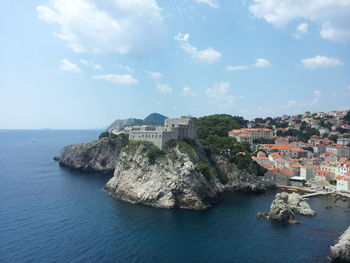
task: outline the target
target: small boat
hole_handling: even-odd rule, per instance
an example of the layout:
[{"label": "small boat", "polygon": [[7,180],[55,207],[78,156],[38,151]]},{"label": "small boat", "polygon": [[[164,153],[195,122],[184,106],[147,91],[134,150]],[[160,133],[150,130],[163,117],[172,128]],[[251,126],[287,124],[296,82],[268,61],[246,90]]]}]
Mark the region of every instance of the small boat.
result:
[{"label": "small boat", "polygon": [[32,139],[31,142],[36,142],[36,140],[34,139]]}]

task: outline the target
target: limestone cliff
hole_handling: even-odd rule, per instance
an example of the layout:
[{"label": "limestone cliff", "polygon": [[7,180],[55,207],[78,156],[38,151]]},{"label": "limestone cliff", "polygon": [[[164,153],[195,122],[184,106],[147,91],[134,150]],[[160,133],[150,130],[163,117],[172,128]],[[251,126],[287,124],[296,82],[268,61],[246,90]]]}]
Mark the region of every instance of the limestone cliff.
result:
[{"label": "limestone cliff", "polygon": [[126,141],[121,138],[112,139],[110,138],[105,138],[98,140],[80,144],[69,145],[64,147],[61,152],[59,156],[54,159],[58,160],[60,165],[66,166],[70,168],[84,170],[88,171],[105,172],[113,172],[117,163],[119,156],[121,150]]},{"label": "limestone cliff", "polygon": [[348,227],[348,228],[340,237],[338,241],[335,245],[330,247],[331,253],[331,257],[332,261],[337,262],[350,262],[350,227]]},{"label": "limestone cliff", "polygon": [[237,169],[224,158],[217,156],[211,160],[209,160],[197,150],[183,142],[178,142],[163,153],[146,143],[134,143],[122,150],[113,177],[106,185],[107,192],[119,199],[133,203],[138,203],[156,207],[169,208],[206,209],[219,200],[222,191],[235,190],[264,191],[267,187],[260,183],[254,176],[244,173]]}]

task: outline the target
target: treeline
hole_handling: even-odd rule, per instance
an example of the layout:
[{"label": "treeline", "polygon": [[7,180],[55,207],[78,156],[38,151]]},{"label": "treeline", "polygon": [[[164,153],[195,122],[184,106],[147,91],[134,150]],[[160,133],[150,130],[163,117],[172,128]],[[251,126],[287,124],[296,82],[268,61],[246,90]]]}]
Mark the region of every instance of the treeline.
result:
[{"label": "treeline", "polygon": [[252,154],[249,143],[246,142],[240,143],[233,137],[228,137],[228,130],[244,128],[249,122],[242,117],[229,115],[225,114],[217,114],[199,118],[197,123],[198,127],[198,136],[201,142],[206,148],[205,148],[208,154],[221,154],[228,158],[232,162],[240,169],[252,174],[263,175],[267,170],[259,165],[251,158]]}]

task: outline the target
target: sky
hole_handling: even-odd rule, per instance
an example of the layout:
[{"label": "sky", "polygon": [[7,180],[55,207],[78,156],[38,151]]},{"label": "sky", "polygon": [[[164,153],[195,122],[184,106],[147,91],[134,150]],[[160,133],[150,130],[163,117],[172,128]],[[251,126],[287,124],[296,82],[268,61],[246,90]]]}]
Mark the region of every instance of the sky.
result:
[{"label": "sky", "polygon": [[350,0],[126,0],[2,0],[0,10],[0,129],[37,129],[44,128],[77,129],[101,128],[108,125],[116,119],[135,118],[145,118],[149,113],[157,112],[170,117],[185,115],[201,116],[220,113],[242,116],[248,119],[286,114],[296,114],[308,111],[324,111],[350,109]]}]

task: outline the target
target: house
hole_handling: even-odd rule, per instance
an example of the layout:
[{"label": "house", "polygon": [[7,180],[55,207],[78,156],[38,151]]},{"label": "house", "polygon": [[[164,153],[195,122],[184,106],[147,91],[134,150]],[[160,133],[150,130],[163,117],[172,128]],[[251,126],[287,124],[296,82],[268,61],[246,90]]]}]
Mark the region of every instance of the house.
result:
[{"label": "house", "polygon": [[323,161],[328,162],[334,162],[338,161],[338,156],[334,153],[329,152],[325,152],[319,156],[324,159],[323,160]]},{"label": "house", "polygon": [[290,144],[289,143],[289,138],[285,137],[279,137],[275,139],[275,144],[286,145]]},{"label": "house", "polygon": [[315,178],[314,176],[315,181],[319,181],[320,182],[334,180],[335,176],[333,175],[335,174],[329,171],[325,171],[320,169],[317,169],[316,171]]},{"label": "house", "polygon": [[330,152],[336,154],[339,158],[346,157],[344,158],[349,158],[350,156],[350,147],[344,145],[334,144],[330,144],[332,145],[327,145],[326,150],[326,152]]},{"label": "house", "polygon": [[337,140],[337,144],[349,146],[347,145],[350,145],[350,138],[338,138]]},{"label": "house", "polygon": [[343,191],[350,192],[350,172],[348,172],[343,176],[338,176],[336,179],[337,183],[336,186],[336,190],[339,191]]},{"label": "house", "polygon": [[265,128],[244,128],[240,129],[231,130],[228,132],[228,136],[234,137],[236,138],[238,142],[247,142],[251,144],[252,145],[253,144],[253,140],[258,139],[272,139],[273,137],[273,132],[271,129]]}]

